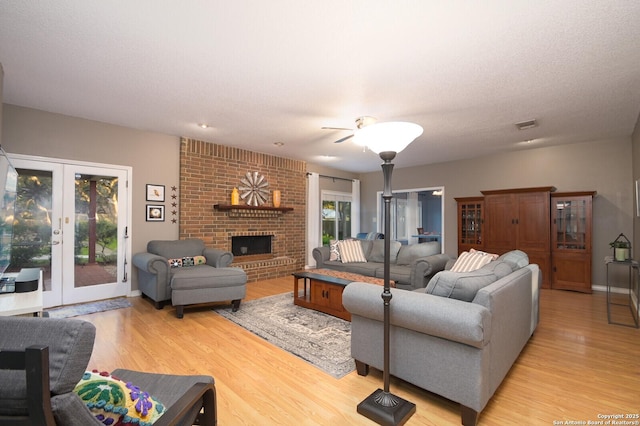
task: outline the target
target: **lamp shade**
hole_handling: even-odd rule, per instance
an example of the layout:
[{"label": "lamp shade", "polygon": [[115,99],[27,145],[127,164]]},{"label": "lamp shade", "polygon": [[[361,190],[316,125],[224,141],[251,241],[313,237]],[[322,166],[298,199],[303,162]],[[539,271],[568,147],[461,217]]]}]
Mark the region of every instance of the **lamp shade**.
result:
[{"label": "lamp shade", "polygon": [[423,133],[423,128],[419,125],[407,122],[383,122],[370,125],[358,130],[354,137],[354,142],[360,145],[364,145],[377,154],[387,151],[400,152],[408,146],[409,144]]}]

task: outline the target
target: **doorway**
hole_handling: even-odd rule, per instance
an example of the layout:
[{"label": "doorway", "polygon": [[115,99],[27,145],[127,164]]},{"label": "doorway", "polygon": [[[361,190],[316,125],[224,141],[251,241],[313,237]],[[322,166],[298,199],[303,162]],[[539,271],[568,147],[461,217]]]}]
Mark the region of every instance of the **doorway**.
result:
[{"label": "doorway", "polygon": [[129,167],[58,161],[54,159],[35,159],[25,156],[11,156],[11,160],[18,173],[18,182],[11,268],[15,271],[25,267],[40,267],[44,273],[44,308],[98,300],[127,295],[129,291],[129,254],[128,225],[130,217],[130,195],[128,189],[131,171]]}]

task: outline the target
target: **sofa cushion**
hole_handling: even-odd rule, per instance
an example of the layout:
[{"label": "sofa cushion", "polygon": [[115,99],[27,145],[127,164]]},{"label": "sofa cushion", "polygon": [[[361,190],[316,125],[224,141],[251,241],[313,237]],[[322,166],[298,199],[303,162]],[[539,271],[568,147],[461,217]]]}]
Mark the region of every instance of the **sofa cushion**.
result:
[{"label": "sofa cushion", "polygon": [[343,263],[363,262],[367,262],[367,260],[362,249],[362,247],[359,240],[342,240],[344,241],[339,241],[338,245],[340,252],[340,256]]},{"label": "sofa cushion", "polygon": [[[385,240],[381,239],[372,241],[372,246],[371,251],[368,257],[366,261],[384,263],[384,258]],[[390,241],[390,263],[396,263],[397,259],[398,253],[402,245],[399,241]]]},{"label": "sofa cushion", "polygon": [[432,294],[438,296],[456,299],[469,302],[473,301],[477,292],[482,288],[513,272],[512,265],[502,261],[496,260],[475,271],[467,272],[440,271],[430,280],[426,288],[425,293]]},{"label": "sofa cushion", "polygon": [[427,242],[418,244],[402,245],[399,250],[397,257],[396,264],[401,265],[410,265],[416,258],[425,257],[440,253],[440,244],[437,242]]},{"label": "sofa cushion", "polygon": [[479,251],[469,252],[465,251],[461,253],[451,269],[451,272],[470,272],[479,269],[493,260],[493,256],[483,252]]}]

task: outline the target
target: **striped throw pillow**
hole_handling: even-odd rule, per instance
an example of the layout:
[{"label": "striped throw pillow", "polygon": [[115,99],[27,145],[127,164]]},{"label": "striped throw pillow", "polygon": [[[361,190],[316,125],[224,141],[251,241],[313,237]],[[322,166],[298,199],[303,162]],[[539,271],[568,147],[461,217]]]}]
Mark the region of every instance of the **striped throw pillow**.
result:
[{"label": "striped throw pillow", "polygon": [[359,240],[343,240],[338,243],[339,250],[342,263],[367,262],[366,258],[362,249],[361,244]]},{"label": "striped throw pillow", "polygon": [[487,264],[493,260],[493,256],[484,252],[476,251],[472,253],[464,251],[460,255],[456,261],[451,269],[452,272],[470,272],[478,269]]}]

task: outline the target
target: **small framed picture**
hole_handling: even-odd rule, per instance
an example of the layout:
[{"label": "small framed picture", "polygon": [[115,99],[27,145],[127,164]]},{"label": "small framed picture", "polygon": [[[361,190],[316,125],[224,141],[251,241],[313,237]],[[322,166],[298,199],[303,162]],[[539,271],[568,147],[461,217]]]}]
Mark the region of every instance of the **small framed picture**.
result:
[{"label": "small framed picture", "polygon": [[146,205],[146,221],[165,221],[164,216],[165,217],[164,213],[165,205]]},{"label": "small framed picture", "polygon": [[146,184],[146,201],[165,202],[165,185]]}]

